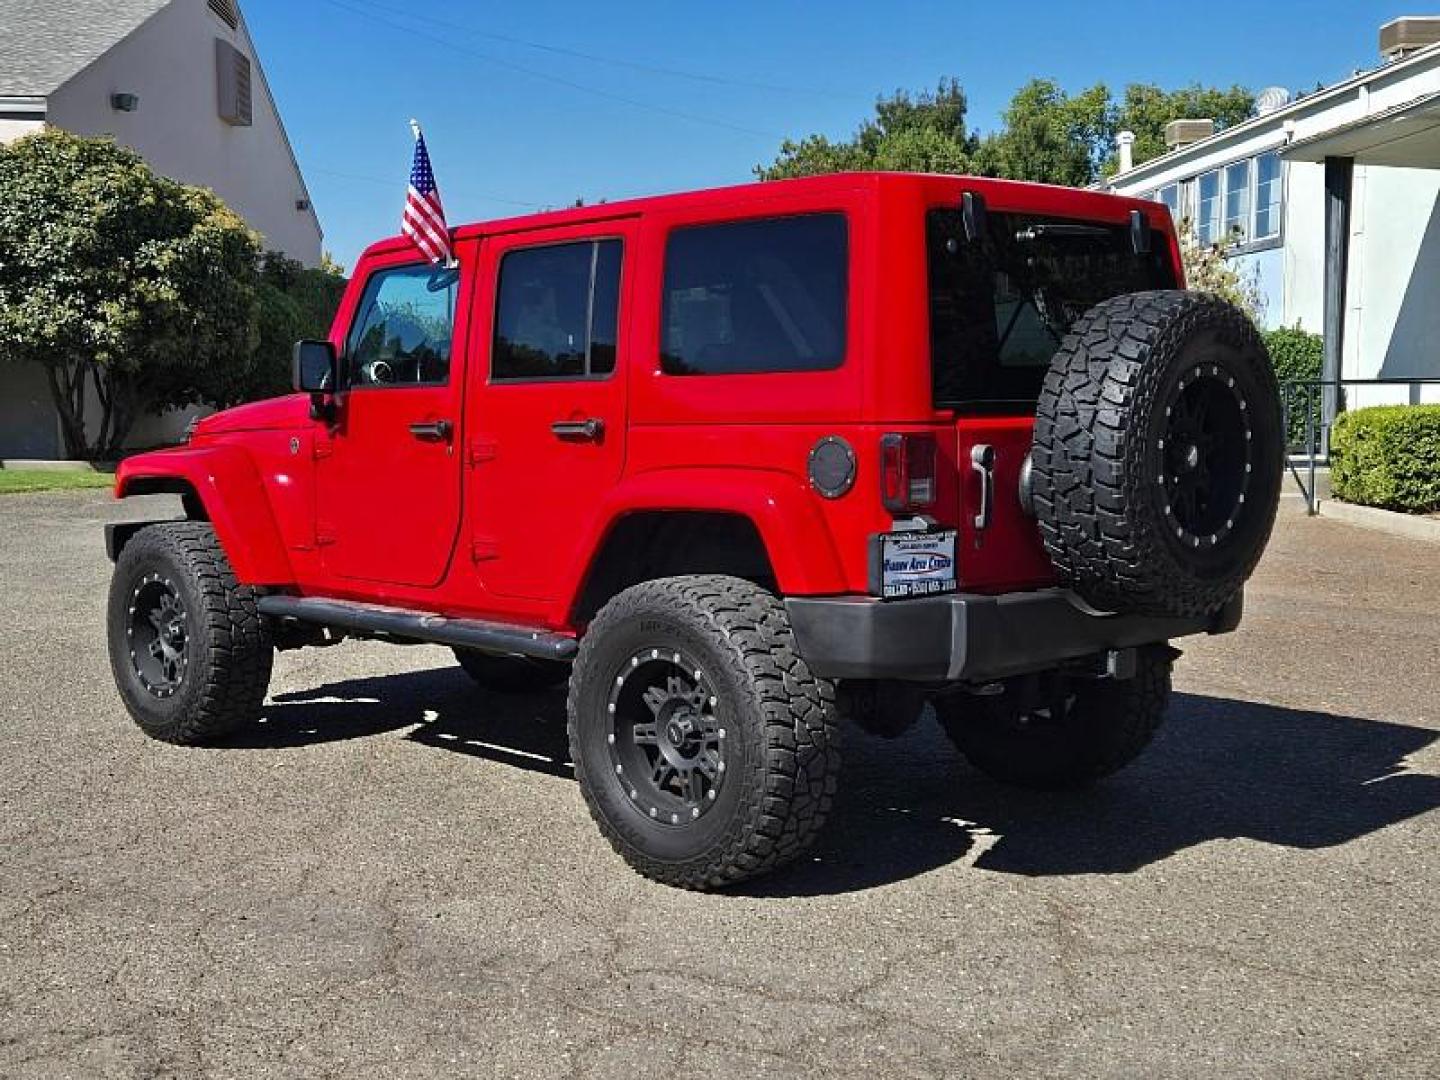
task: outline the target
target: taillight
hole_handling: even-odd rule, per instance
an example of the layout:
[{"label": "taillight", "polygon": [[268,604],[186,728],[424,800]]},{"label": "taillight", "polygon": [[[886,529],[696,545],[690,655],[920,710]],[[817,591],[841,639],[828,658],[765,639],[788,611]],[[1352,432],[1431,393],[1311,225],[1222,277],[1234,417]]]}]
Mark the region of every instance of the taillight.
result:
[{"label": "taillight", "polygon": [[881,496],[884,507],[894,515],[916,514],[933,508],[936,500],[936,470],[937,444],[933,435],[926,433],[887,433],[881,439]]}]

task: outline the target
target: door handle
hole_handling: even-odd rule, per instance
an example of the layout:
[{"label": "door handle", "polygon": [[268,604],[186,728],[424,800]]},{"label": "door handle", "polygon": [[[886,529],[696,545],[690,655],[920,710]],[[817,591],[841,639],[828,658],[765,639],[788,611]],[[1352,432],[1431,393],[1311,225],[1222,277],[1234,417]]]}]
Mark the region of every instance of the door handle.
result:
[{"label": "door handle", "polygon": [[994,479],[993,468],[996,454],[993,446],[986,444],[977,444],[971,447],[970,457],[972,470],[980,475],[981,481],[981,498],[979,508],[973,519],[975,530],[984,530],[990,525],[992,512]]},{"label": "door handle", "polygon": [[573,421],[557,421],[551,424],[551,430],[558,437],[562,439],[582,441],[596,441],[602,437],[604,430],[604,421],[598,418],[590,418],[585,420]]},{"label": "door handle", "polygon": [[408,426],[411,434],[417,438],[426,441],[449,441],[453,433],[453,424],[449,421],[444,419],[428,422],[413,423]]}]

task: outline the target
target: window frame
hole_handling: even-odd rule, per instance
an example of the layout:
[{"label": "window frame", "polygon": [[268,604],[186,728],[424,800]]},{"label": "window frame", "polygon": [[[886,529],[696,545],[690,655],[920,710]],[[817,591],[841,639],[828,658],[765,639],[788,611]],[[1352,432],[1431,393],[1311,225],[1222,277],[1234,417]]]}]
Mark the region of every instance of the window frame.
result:
[{"label": "window frame", "polygon": [[[486,361],[486,387],[543,383],[603,382],[616,376],[622,365],[621,337],[624,331],[625,286],[628,273],[625,238],[623,234],[607,232],[603,234],[570,237],[508,247],[500,253],[495,265],[491,322]],[[500,307],[503,297],[502,287],[505,261],[512,255],[551,248],[586,245],[591,248],[591,271],[586,303],[586,373],[570,375],[497,376],[495,371],[496,347],[500,326]],[[596,277],[600,243],[614,241],[620,245],[620,271],[616,285],[616,359],[610,371],[597,374],[589,372],[593,332]]]},{"label": "window frame", "polygon": [[[855,285],[854,270],[855,231],[850,213],[844,208],[823,206],[675,222],[665,229],[661,249],[654,363],[654,371],[667,381],[688,382],[697,379],[702,382],[711,378],[737,378],[787,376],[810,376],[832,374],[845,368],[851,361]],[[795,368],[791,367],[731,372],[667,372],[665,365],[665,338],[669,293],[667,287],[671,243],[677,233],[729,227],[737,227],[821,217],[838,218],[843,231],[844,251],[841,278],[843,309],[839,324],[840,336],[839,356],[835,363],[819,367]]]},{"label": "window frame", "polygon": [[374,267],[366,277],[344,338],[344,348],[341,359],[342,390],[353,391],[445,388],[451,385],[455,354],[461,287],[460,267],[454,267],[456,298],[450,314],[450,350],[447,358],[445,379],[438,381],[381,383],[373,382],[356,382],[352,377],[352,364],[355,334],[363,322],[368,309],[366,302],[372,288],[385,275],[428,269],[433,272],[443,269],[435,264],[417,260]]},{"label": "window frame", "polygon": [[[1160,203],[1160,193],[1173,186],[1178,187],[1180,212],[1174,216],[1177,225],[1188,219],[1195,237],[1202,245],[1223,242],[1226,238],[1227,205],[1231,192],[1229,181],[1231,170],[1239,166],[1245,167],[1247,204],[1245,216],[1246,232],[1242,239],[1229,243],[1226,255],[1235,256],[1256,253],[1283,246],[1285,231],[1285,208],[1288,197],[1288,174],[1280,148],[1276,147],[1226,162],[1180,180],[1161,185],[1152,191],[1149,197]],[[1277,171],[1273,182],[1278,186],[1278,194],[1274,204],[1274,230],[1259,236],[1258,225],[1260,218],[1260,177],[1261,159],[1272,157],[1276,160]],[[1212,240],[1201,235],[1199,216],[1201,203],[1200,186],[1202,179],[1218,173],[1218,195],[1219,211],[1217,218],[1220,235]]]}]

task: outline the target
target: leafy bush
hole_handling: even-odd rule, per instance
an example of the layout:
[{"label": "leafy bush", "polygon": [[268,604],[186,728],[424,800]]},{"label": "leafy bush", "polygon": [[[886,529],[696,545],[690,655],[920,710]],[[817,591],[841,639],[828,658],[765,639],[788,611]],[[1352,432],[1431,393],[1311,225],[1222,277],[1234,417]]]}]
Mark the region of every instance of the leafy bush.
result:
[{"label": "leafy bush", "polygon": [[278,252],[268,251],[260,261],[257,288],[257,319],[258,343],[253,361],[243,381],[232,387],[228,398],[216,404],[227,405],[286,394],[291,390],[291,356],[294,343],[302,338],[315,339],[327,337],[347,282],[338,266],[328,260],[319,268],[308,268]]},{"label": "leafy bush", "polygon": [[1323,369],[1323,337],[1306,332],[1298,326],[1263,332],[1263,336],[1277,379],[1281,384],[1289,410],[1289,446],[1303,448],[1306,432],[1306,404],[1308,400],[1318,443],[1321,420],[1321,393],[1318,387],[1309,389],[1295,388],[1286,391],[1283,385],[1287,382],[1320,380]]},{"label": "leafy bush", "polygon": [[1336,497],[1354,503],[1410,512],[1440,511],[1440,405],[1370,407],[1339,415],[1334,426],[1331,441],[1331,486]]}]

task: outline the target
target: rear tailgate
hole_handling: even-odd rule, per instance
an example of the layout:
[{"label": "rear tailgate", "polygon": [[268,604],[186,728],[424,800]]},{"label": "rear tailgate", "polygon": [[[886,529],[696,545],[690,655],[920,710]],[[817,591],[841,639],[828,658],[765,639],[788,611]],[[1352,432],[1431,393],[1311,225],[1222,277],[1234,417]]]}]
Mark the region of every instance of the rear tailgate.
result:
[{"label": "rear tailgate", "polygon": [[[1022,511],[1019,494],[1021,469],[1031,447],[1033,417],[960,417],[955,424],[956,460],[959,470],[959,534],[957,546],[958,586],[965,591],[988,592],[1037,587],[1053,582],[1054,573],[1033,520]],[[973,452],[990,448],[988,521],[981,518],[987,479]]]}]

